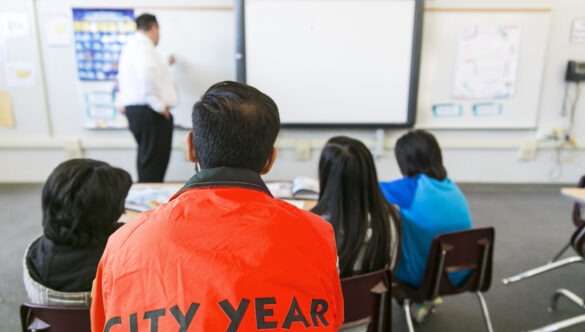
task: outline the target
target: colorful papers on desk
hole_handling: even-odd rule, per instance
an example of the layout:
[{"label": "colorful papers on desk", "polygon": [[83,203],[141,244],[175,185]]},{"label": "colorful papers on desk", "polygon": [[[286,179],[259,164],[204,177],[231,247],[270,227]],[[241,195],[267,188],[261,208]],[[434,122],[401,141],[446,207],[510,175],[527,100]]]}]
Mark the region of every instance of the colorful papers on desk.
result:
[{"label": "colorful papers on desk", "polygon": [[138,187],[140,188],[131,188],[127,196],[125,203],[126,210],[127,209],[141,212],[153,209],[166,202],[178,191],[174,188]]}]

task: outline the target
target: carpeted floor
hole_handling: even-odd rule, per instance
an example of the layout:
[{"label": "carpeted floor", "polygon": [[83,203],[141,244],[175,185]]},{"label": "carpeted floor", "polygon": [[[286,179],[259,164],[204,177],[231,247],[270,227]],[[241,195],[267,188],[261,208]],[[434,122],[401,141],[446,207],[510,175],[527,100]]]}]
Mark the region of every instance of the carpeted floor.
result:
[{"label": "carpeted floor", "polygon": [[[547,312],[549,298],[557,288],[566,287],[581,295],[585,289],[585,267],[578,265],[563,268],[517,284],[505,286],[500,282],[502,278],[545,263],[566,243],[574,229],[570,221],[572,201],[560,195],[560,186],[506,186],[462,185],[469,202],[476,227],[495,226],[496,234],[494,269],[491,289],[485,295],[495,331],[525,331],[585,312],[562,299],[557,310],[551,313]],[[0,184],[0,259],[4,267],[0,272],[0,331],[19,331],[18,305],[27,300],[22,281],[22,256],[26,245],[41,233],[40,185],[14,185]],[[415,326],[418,332],[443,331],[486,331],[477,298],[472,293],[445,298],[443,304],[423,323]],[[404,331],[400,308],[394,308],[394,331]],[[585,331],[585,324],[565,330],[568,331]]]}]

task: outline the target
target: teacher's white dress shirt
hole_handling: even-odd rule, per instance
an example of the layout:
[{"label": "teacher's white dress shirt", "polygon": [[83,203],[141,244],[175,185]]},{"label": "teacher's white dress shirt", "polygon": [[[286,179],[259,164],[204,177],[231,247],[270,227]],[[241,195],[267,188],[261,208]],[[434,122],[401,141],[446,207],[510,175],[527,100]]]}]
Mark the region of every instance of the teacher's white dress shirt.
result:
[{"label": "teacher's white dress shirt", "polygon": [[128,40],[123,49],[119,61],[118,79],[119,89],[118,101],[115,103],[122,106],[139,105],[147,105],[157,112],[162,112],[164,109],[176,106],[178,99],[177,93],[171,76],[168,64],[163,60],[156,50],[154,43],[144,34],[138,31]]}]

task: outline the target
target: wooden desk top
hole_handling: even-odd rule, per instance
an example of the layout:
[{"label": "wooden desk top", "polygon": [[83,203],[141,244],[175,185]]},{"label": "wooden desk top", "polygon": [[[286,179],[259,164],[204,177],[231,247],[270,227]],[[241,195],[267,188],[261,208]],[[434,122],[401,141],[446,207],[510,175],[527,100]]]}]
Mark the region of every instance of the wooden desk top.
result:
[{"label": "wooden desk top", "polygon": [[581,203],[585,203],[585,188],[562,188],[561,190],[561,194],[565,196],[569,197],[576,201]]}]

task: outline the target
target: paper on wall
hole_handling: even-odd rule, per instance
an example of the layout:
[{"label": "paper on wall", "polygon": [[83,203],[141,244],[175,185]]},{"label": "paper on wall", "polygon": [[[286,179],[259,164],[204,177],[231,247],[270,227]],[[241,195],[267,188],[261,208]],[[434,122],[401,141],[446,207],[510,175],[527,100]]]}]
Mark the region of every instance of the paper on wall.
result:
[{"label": "paper on wall", "polygon": [[460,34],[458,39],[455,63],[454,84],[454,97],[473,99],[503,99],[511,97],[514,93],[514,88],[517,72],[519,53],[520,26],[512,24],[493,26],[484,26],[478,25],[465,28]]},{"label": "paper on wall", "polygon": [[11,38],[27,36],[29,33],[29,29],[28,18],[26,13],[16,12],[7,12],[0,17],[0,21],[2,25],[3,35],[7,38]]},{"label": "paper on wall", "polygon": [[6,81],[8,87],[33,87],[35,84],[35,75],[34,71],[33,64],[28,62],[13,62],[9,63],[6,63]]},{"label": "paper on wall", "polygon": [[72,30],[70,20],[66,14],[49,14],[45,16],[45,24],[47,41],[48,45],[53,46],[66,46],[71,44],[72,34]]},{"label": "paper on wall", "polygon": [[571,43],[577,43],[581,44],[585,43],[585,19],[577,19],[573,21],[573,23],[571,33]]},{"label": "paper on wall", "polygon": [[0,91],[0,126],[5,127],[14,127],[14,123],[12,106],[9,92],[5,91]]},{"label": "paper on wall", "polygon": [[0,64],[5,63],[7,59],[6,44],[4,39],[0,34]]}]

